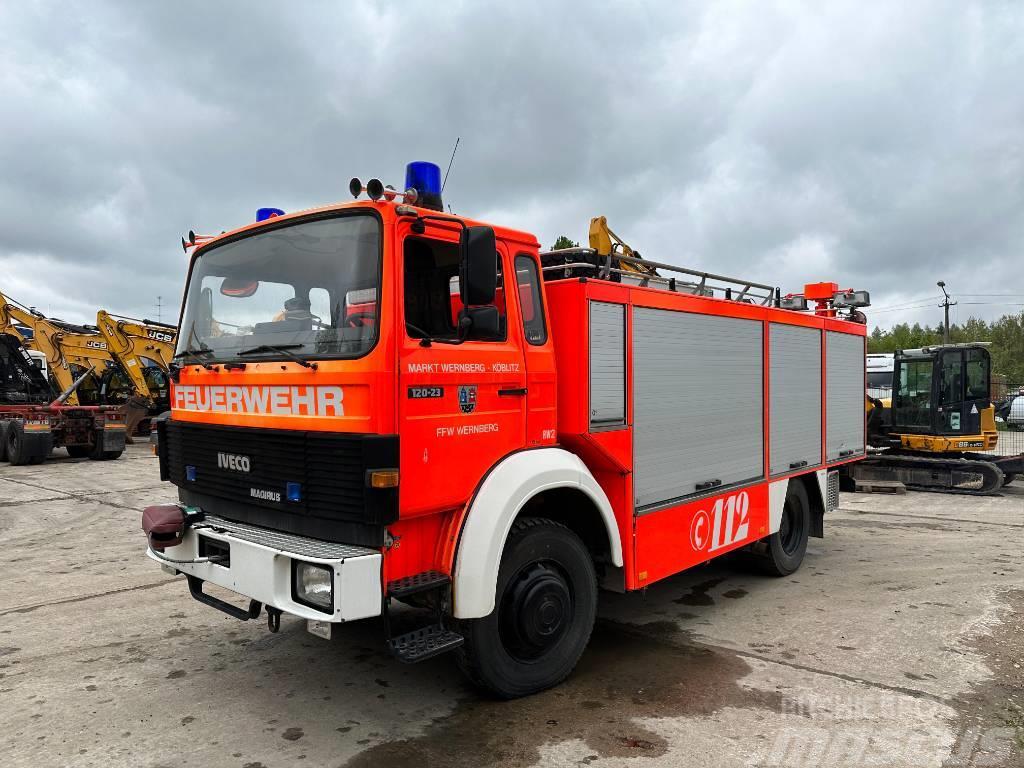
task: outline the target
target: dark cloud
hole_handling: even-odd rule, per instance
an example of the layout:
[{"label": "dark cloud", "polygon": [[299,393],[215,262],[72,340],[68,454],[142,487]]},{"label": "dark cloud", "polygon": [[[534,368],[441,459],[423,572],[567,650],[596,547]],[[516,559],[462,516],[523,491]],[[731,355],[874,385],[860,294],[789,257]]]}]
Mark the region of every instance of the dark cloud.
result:
[{"label": "dark cloud", "polygon": [[[691,4],[579,7],[544,4],[318,3],[6,4],[0,18],[0,289],[56,315],[85,321],[98,306],[152,317],[157,294],[176,306],[186,266],[176,241],[184,230],[215,231],[244,224],[262,204],[294,209],[346,198],[351,174],[399,183],[408,159],[446,160],[456,136],[463,137],[446,198],[455,210],[533,231],[545,245],[563,232],[583,241],[590,216],[604,214],[634,246],[653,258],[779,283],[788,291],[823,278],[871,290],[879,309],[927,302],[939,277],[969,302],[967,294],[1022,293],[989,301],[1024,301],[1020,254],[1024,239],[1024,9],[1014,3],[947,3]],[[879,323],[940,317],[930,306],[876,314]],[[970,305],[985,317],[1020,307]]]}]

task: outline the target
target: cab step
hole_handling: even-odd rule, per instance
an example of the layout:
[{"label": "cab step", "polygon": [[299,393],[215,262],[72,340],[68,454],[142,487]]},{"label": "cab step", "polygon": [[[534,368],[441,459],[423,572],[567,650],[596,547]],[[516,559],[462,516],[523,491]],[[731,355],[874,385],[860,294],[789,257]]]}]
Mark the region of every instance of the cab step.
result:
[{"label": "cab step", "polygon": [[387,582],[387,596],[402,600],[416,594],[447,587],[450,583],[450,579],[448,575],[438,571],[429,570]]},{"label": "cab step", "polygon": [[461,635],[438,624],[417,629],[413,631],[389,639],[389,646],[393,655],[404,663],[416,663],[457,648],[464,644],[465,638]]}]

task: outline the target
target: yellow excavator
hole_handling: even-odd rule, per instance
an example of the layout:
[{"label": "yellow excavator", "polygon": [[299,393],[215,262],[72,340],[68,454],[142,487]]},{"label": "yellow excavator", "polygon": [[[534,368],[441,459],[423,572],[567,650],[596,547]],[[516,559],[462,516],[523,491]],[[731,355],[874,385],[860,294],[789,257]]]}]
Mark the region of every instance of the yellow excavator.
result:
[{"label": "yellow excavator", "polygon": [[173,357],[177,330],[174,326],[151,320],[143,320],[115,315],[105,310],[98,310],[96,328],[106,342],[108,351],[120,362],[137,392],[150,397],[153,409],[159,412],[169,409],[169,393],[168,370]]},{"label": "yellow excavator", "polygon": [[[658,276],[655,267],[642,263],[642,257],[609,228],[605,215],[591,218],[589,233],[589,244],[599,258],[605,261],[611,259],[618,263],[614,265],[623,272],[632,273],[641,276]],[[636,261],[626,261],[630,259]]]},{"label": "yellow excavator", "polygon": [[[133,394],[132,382],[121,365],[110,353],[107,342],[96,329],[49,318],[39,312],[21,305],[0,293],[0,332],[15,336],[27,349],[40,351],[46,356],[49,373],[56,391],[63,391],[71,387],[82,374],[92,368],[94,374],[86,378],[68,398],[67,405],[124,404]],[[29,329],[30,333],[23,333],[21,328]]]},{"label": "yellow excavator", "polygon": [[1024,471],[1024,455],[997,455],[998,435],[991,395],[991,359],[986,343],[940,345],[897,351],[894,356],[891,399],[883,400],[868,397],[867,408],[868,445],[873,449],[867,458],[846,468],[851,479],[868,484],[880,481],[898,481],[909,489],[980,495],[992,493]]}]

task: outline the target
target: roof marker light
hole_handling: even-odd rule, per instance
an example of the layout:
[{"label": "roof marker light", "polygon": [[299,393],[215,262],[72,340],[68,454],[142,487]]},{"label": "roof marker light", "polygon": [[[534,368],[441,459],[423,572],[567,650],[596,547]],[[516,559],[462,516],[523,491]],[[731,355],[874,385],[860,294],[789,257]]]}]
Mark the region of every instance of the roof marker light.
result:
[{"label": "roof marker light", "polygon": [[264,208],[259,208],[256,213],[256,221],[259,222],[272,218],[285,215],[285,212],[279,208],[266,207]]}]

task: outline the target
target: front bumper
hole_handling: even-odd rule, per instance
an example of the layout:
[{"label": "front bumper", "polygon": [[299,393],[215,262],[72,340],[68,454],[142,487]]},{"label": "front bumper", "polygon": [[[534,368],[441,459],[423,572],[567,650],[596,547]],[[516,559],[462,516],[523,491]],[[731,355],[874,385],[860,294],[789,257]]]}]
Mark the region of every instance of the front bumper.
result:
[{"label": "front bumper", "polygon": [[[231,557],[227,566],[217,563],[169,563],[150,550],[149,558],[179,572],[225,588],[271,607],[303,618],[336,623],[377,616],[382,613],[381,552],[369,548],[327,542],[271,530],[208,515],[203,520],[190,527],[179,545],[167,548],[163,553],[167,558],[178,561],[200,558],[201,537],[228,545]],[[318,610],[293,599],[293,564],[296,560],[326,566],[333,570],[333,610],[329,612]]]}]

